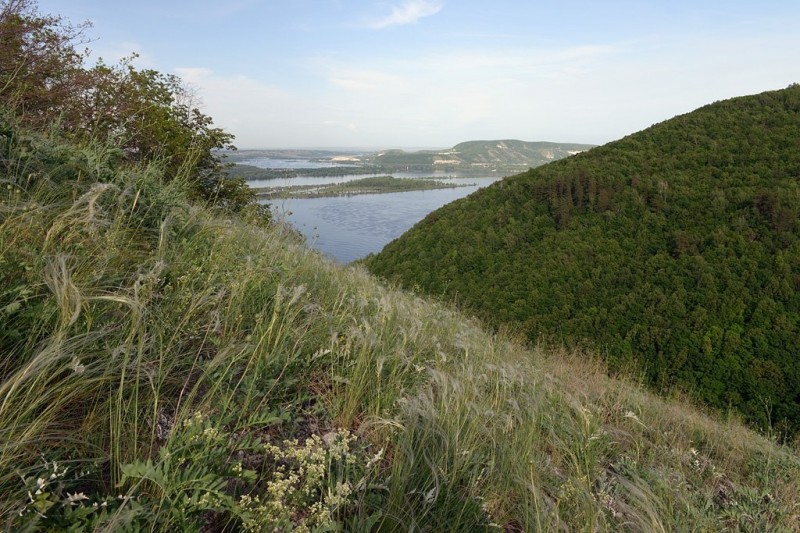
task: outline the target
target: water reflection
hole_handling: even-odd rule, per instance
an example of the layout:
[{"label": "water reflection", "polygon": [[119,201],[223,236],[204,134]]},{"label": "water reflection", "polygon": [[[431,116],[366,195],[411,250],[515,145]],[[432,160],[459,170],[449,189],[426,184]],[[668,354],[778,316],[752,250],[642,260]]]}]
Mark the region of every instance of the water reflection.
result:
[{"label": "water reflection", "polygon": [[[499,179],[495,177],[484,178],[453,178],[454,182],[475,184],[467,187],[409,192],[343,197],[273,200],[269,202],[279,218],[283,217],[305,235],[310,245],[342,263],[347,263],[371,253],[377,253],[389,242],[397,238],[429,213],[450,202],[463,197]],[[357,179],[364,176],[353,176],[349,179]],[[298,184],[293,178],[292,184]]]}]

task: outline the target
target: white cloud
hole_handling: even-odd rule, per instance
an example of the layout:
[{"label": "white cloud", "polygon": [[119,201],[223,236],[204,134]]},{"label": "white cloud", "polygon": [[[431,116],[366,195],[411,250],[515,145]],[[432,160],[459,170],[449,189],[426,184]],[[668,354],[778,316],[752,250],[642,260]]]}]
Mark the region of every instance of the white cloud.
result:
[{"label": "white cloud", "polygon": [[588,68],[612,57],[620,51],[617,47],[611,46],[592,45],[555,48],[506,48],[463,50],[452,52],[436,53],[420,58],[416,58],[408,66],[416,70],[425,69],[429,71],[446,73],[447,77],[460,76],[476,80],[480,80],[490,77],[504,77],[517,80],[558,76]]},{"label": "white cloud", "polygon": [[345,129],[351,132],[355,132],[358,131],[358,126],[351,122],[344,122],[332,120],[326,120],[319,123],[323,126],[331,127],[338,130]]},{"label": "white cloud", "polygon": [[239,147],[444,146],[475,138],[519,138],[524,140],[606,142],[718,99],[782,87],[798,79],[798,69],[786,71],[797,40],[779,41],[780,47],[774,47],[775,41],[696,40],[680,42],[662,41],[577,46],[479,47],[404,53],[394,57],[360,57],[308,59],[300,79],[268,72],[270,83],[246,76],[223,76],[205,68],[179,69],[178,74],[197,87],[197,94],[205,102],[204,112],[216,119],[218,125],[235,134]]},{"label": "white cloud", "polygon": [[365,91],[384,90],[388,87],[398,88],[407,86],[406,82],[402,77],[377,70],[367,69],[339,68],[334,70],[328,77],[328,81],[335,86],[349,90],[365,92]]},{"label": "white cloud", "polygon": [[211,69],[203,67],[183,67],[175,69],[175,72],[186,82],[192,84],[198,84],[213,75],[213,71]]},{"label": "white cloud", "polygon": [[575,140],[560,129],[551,132],[535,133],[546,127],[542,120],[557,121],[558,114],[575,115],[567,106],[558,104],[551,94],[563,94],[573,105],[580,101],[587,88],[585,69],[597,70],[590,64],[616,54],[612,48],[587,46],[543,49],[479,49],[428,53],[393,59],[383,58],[379,66],[371,59],[349,58],[345,61],[314,59],[307,66],[321,83],[295,82],[281,77],[281,86],[266,84],[244,76],[223,77],[205,68],[179,69],[178,74],[198,88],[198,94],[206,104],[204,112],[218,120],[218,124],[237,136],[236,143],[239,147],[334,146],[444,145],[478,137],[516,137],[528,140]]},{"label": "white cloud", "polygon": [[390,14],[386,16],[368,21],[366,25],[370,28],[375,29],[383,29],[391,26],[412,24],[416,22],[422,18],[435,15],[443,8],[442,2],[427,0],[407,0],[400,5],[393,6]]},{"label": "white cloud", "polygon": [[121,60],[136,56],[132,63],[136,68],[156,68],[155,62],[139,43],[126,41],[99,46],[92,50],[88,63],[92,64],[96,61],[102,59],[105,64],[109,65],[118,64]]},{"label": "white cloud", "polygon": [[206,67],[184,67],[175,69],[175,73],[191,87],[200,101],[202,111],[213,118],[216,125],[235,135],[235,144],[242,148],[301,146],[306,144],[308,135],[307,125],[316,122],[323,112],[313,101],[274,85],[262,82],[243,75],[223,76]]}]

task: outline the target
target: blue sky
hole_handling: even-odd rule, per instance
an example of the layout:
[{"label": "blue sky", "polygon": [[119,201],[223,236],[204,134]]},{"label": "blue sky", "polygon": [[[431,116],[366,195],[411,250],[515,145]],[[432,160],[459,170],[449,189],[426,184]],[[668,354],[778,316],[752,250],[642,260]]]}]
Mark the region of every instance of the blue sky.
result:
[{"label": "blue sky", "polygon": [[605,143],[716,100],[782,88],[800,79],[800,2],[717,0],[624,1],[400,0],[174,0],[122,2],[115,0],[39,0],[40,12],[62,15],[74,23],[91,20],[92,57],[112,62],[135,51],[140,55],[137,65],[180,75],[197,93],[205,113],[234,135],[238,147],[448,147],[465,140],[488,139]]}]

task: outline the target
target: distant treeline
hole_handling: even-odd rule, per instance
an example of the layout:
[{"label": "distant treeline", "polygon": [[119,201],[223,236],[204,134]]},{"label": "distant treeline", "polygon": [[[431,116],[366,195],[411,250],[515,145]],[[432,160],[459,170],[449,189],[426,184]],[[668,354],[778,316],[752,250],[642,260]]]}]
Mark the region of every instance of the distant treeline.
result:
[{"label": "distant treeline", "polygon": [[374,167],[338,166],[319,168],[285,169],[266,169],[250,165],[242,164],[237,164],[227,168],[229,176],[236,178],[240,178],[246,181],[280,179],[293,178],[301,176],[308,177],[331,177],[351,175],[378,174],[382,172],[382,168]]},{"label": "distant treeline", "polygon": [[466,185],[445,182],[435,179],[397,178],[390,176],[379,176],[359,179],[337,184],[317,185],[307,185],[280,187],[253,188],[253,191],[262,198],[309,198],[347,196],[365,194],[374,194],[428,190],[462,187]]}]

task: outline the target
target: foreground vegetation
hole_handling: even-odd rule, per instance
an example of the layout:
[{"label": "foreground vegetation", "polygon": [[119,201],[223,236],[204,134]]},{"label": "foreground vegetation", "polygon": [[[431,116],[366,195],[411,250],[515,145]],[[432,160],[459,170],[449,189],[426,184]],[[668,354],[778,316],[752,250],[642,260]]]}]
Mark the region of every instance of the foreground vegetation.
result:
[{"label": "foreground vegetation", "polygon": [[[747,430],[735,420],[713,421],[677,398],[667,401],[642,391],[633,381],[607,378],[604,366],[587,354],[542,347],[526,349],[509,335],[493,335],[444,304],[387,288],[361,269],[339,267],[306,248],[291,231],[270,222],[237,181],[222,182],[206,135],[216,135],[207,118],[188,109],[158,74],[127,68],[110,77],[78,67],[58,20],[37,15],[25,1],[3,4],[0,18],[0,160],[0,524],[7,531],[269,531],[712,530],[796,530],[800,525],[800,458],[795,450]],[[93,135],[90,122],[76,128],[87,99],[101,94],[98,79],[132,103],[96,120],[117,120],[113,131]],[[85,91],[60,92],[58,81],[89,75]],[[77,122],[59,125],[56,116],[74,116]]]},{"label": "foreground vegetation", "polygon": [[397,178],[390,176],[380,176],[351,180],[343,183],[316,185],[291,186],[268,188],[252,188],[259,197],[268,198],[310,198],[347,196],[365,194],[377,194],[455,188],[470,185],[468,184],[460,184],[444,181],[440,178],[435,179],[415,178]]},{"label": "foreground vegetation", "polygon": [[790,440],[800,435],[800,227],[800,146],[800,85],[786,89],[715,103],[599,148],[514,176],[434,212],[368,262],[371,271],[430,293],[453,297],[493,325],[514,324],[533,342],[542,337],[597,350],[613,368],[639,367],[650,385],[663,392],[677,386],[722,412],[733,407],[760,429],[775,428]]}]

